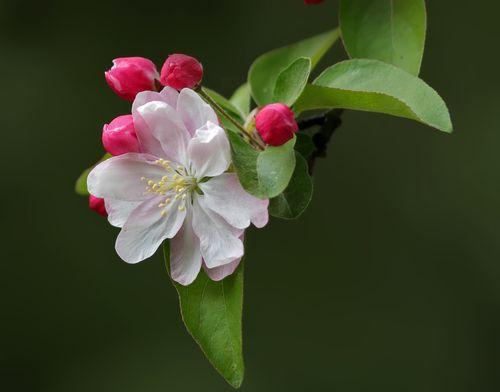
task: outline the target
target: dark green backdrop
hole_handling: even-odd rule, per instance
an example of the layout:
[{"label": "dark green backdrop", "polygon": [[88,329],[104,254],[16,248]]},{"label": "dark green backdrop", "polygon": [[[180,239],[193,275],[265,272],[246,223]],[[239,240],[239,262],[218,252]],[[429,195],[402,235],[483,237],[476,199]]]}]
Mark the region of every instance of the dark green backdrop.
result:
[{"label": "dark green backdrop", "polygon": [[[365,113],[346,113],[344,125],[331,142],[328,159],[318,163],[314,201],[305,215],[297,222],[274,221],[266,228],[248,235],[244,321],[246,380],[241,391],[256,392],[297,391],[387,392],[498,391],[500,387],[500,168],[498,6],[493,0],[480,2],[428,1],[429,25],[422,75],[450,104],[456,131],[450,136],[406,120]],[[159,257],[132,267],[120,261],[113,250],[116,231],[86,208],[86,201],[73,194],[73,182],[82,169],[101,155],[100,132],[102,124],[130,108],[107,88],[102,74],[114,57],[137,55],[153,58],[159,65],[170,52],[186,52],[203,60],[207,85],[227,95],[244,80],[249,63],[261,52],[331,28],[337,21],[337,2],[328,0],[320,7],[304,7],[301,0],[219,0],[140,2],[112,1],[0,0],[1,198],[2,234],[0,272],[0,389],[7,391],[51,392],[230,391],[203,357],[180,322],[176,296]],[[330,62],[344,55],[338,46]]]}]

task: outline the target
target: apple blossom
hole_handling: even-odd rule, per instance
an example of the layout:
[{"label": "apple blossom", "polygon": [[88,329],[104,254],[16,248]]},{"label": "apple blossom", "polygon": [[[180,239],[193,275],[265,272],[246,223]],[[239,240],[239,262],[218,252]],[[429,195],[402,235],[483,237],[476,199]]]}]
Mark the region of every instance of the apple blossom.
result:
[{"label": "apple blossom", "polygon": [[161,93],[149,91],[138,94],[132,106],[134,124],[139,143],[139,152],[115,156],[97,165],[88,176],[88,189],[91,194],[104,199],[110,224],[122,228],[116,242],[117,253],[127,263],[137,263],[153,255],[164,240],[170,239],[171,249],[171,274],[173,279],[185,286],[193,282],[202,266],[213,280],[219,280],[234,272],[244,252],[242,237],[246,228],[252,223],[257,227],[262,227],[268,223],[268,200],[261,200],[247,193],[242,187],[236,174],[227,171],[231,163],[230,145],[224,130],[218,124],[218,119],[212,108],[193,90],[184,89],[179,93],[168,86]]},{"label": "apple blossom", "polygon": [[154,90],[156,81],[159,77],[155,64],[151,60],[140,57],[127,57],[114,59],[112,68],[105,73],[105,78],[108,84],[114,92],[122,98],[131,101],[133,101],[139,92],[150,90]]},{"label": "apple blossom", "polygon": [[105,124],[103,128],[102,141],[104,148],[112,155],[120,155],[129,152],[139,152],[139,144],[134,126],[133,117],[132,115],[125,115],[114,118],[109,124]]},{"label": "apple blossom", "polygon": [[281,103],[275,103],[267,105],[258,112],[255,119],[255,127],[264,142],[273,146],[279,146],[293,138],[294,134],[299,129],[292,110],[287,106]]},{"label": "apple blossom", "polygon": [[185,88],[195,88],[201,82],[203,75],[203,68],[201,63],[193,57],[182,54],[171,54],[166,60],[161,70],[161,76],[160,81],[164,86],[168,86],[178,90]]}]

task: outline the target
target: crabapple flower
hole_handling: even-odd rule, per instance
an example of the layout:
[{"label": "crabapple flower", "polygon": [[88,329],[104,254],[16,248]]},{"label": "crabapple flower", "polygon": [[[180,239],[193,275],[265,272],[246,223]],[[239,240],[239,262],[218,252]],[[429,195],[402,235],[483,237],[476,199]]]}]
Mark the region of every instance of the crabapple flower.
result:
[{"label": "crabapple flower", "polygon": [[140,57],[127,57],[114,59],[112,68],[105,73],[105,77],[106,81],[111,88],[117,95],[126,100],[133,101],[139,92],[155,89],[155,81],[160,78],[158,72],[154,63],[148,59]]},{"label": "crabapple flower", "polygon": [[106,151],[112,155],[120,155],[129,152],[139,152],[139,143],[136,134],[132,115],[123,115],[114,119],[108,124],[104,124],[102,135],[102,143]]},{"label": "crabapple flower", "polygon": [[105,217],[108,216],[105,206],[105,204],[104,199],[96,197],[92,195],[89,195],[89,208],[93,210],[99,214]]},{"label": "crabapple flower", "polygon": [[227,171],[231,163],[230,146],[225,132],[218,124],[218,119],[212,108],[193,90],[183,89],[180,93],[166,86],[161,93],[151,91],[139,93],[134,101],[132,110],[140,151],[112,157],[96,166],[88,176],[88,189],[91,194],[104,199],[110,224],[122,228],[116,242],[116,252],[127,263],[137,263],[153,255],[164,240],[170,239],[172,278],[185,286],[193,282],[202,266],[212,280],[219,280],[235,271],[244,252],[242,239],[245,229],[252,223],[257,227],[264,227],[268,221],[268,200],[261,200],[247,193],[242,187],[236,174]]},{"label": "crabapple flower", "polygon": [[304,0],[304,3],[309,5],[314,4],[319,4],[323,2],[325,0]]},{"label": "crabapple flower", "polygon": [[295,120],[293,111],[287,106],[281,103],[274,103],[265,106],[256,114],[255,123],[256,129],[264,142],[273,146],[279,146],[293,138],[294,133],[298,131],[298,125]]},{"label": "crabapple flower", "polygon": [[203,68],[201,63],[193,57],[182,54],[171,54],[166,60],[161,70],[161,74],[160,81],[162,85],[171,87],[177,90],[181,90],[184,88],[188,88],[192,89],[199,85],[203,76]]}]

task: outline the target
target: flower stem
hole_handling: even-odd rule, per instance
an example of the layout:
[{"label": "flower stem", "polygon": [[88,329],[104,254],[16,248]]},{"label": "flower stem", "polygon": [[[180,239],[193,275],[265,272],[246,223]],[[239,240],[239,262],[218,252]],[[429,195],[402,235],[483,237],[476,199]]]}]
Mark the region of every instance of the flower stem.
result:
[{"label": "flower stem", "polygon": [[209,104],[220,114],[229,120],[232,124],[236,126],[236,127],[245,138],[250,143],[255,147],[261,150],[263,150],[265,147],[260,140],[258,140],[246,129],[233,118],[233,117],[205,92],[200,85],[196,90],[208,104]]}]

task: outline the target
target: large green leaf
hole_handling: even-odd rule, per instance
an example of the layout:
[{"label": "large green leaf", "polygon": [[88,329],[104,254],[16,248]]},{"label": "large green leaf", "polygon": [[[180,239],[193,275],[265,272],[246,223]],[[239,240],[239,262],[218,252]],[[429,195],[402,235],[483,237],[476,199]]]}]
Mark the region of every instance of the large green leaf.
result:
[{"label": "large green leaf", "polygon": [[252,94],[254,99],[258,105],[264,105],[273,102],[276,81],[283,70],[288,67],[299,57],[307,57],[311,59],[312,68],[314,68],[323,55],[327,52],[339,37],[339,29],[333,30],[299,42],[295,44],[271,51],[261,56],[255,60],[250,69],[248,79]]},{"label": "large green leaf", "polygon": [[230,99],[230,102],[242,112],[244,116],[248,116],[251,106],[251,99],[250,88],[247,82],[238,88],[233,94]]},{"label": "large green leaf", "polygon": [[96,163],[96,164],[89,168],[84,171],[79,177],[76,182],[75,187],[75,192],[80,195],[84,196],[88,196],[89,194],[87,187],[87,178],[90,172],[96,165],[105,160],[111,157],[111,154],[107,153]]},{"label": "large green leaf", "polygon": [[[231,275],[219,282],[211,281],[202,269],[196,279],[190,286],[184,286],[172,281],[178,293],[179,297],[182,319],[188,331],[200,347],[212,365],[226,380],[233,388],[239,388],[243,380],[244,374],[244,366],[242,350],[242,316],[243,294],[243,267],[242,262],[237,270]],[[170,271],[170,256],[169,243],[164,242],[164,254],[167,270]]]},{"label": "large green leaf", "polygon": [[340,23],[344,45],[350,56],[354,58],[366,58],[379,60],[393,64],[415,75],[419,74],[424,48],[426,32],[426,13],[424,0],[342,0],[340,7]]},{"label": "large green leaf", "polygon": [[292,106],[301,94],[307,83],[311,69],[311,60],[306,57],[300,57],[289,66],[281,72],[276,81],[274,93],[274,101],[283,103],[289,106]]},{"label": "large green leaf", "polygon": [[452,132],[452,125],[449,113],[445,103],[437,93],[422,80],[392,65],[375,60],[354,59],[338,63],[327,69],[314,81],[313,85],[308,85],[295,105],[296,112],[313,109],[326,108],[342,108],[383,113],[415,120],[445,132]]},{"label": "large green leaf", "polygon": [[254,149],[238,135],[229,131],[227,134],[231,144],[232,156],[233,164],[238,175],[241,184],[247,191],[255,196],[263,199],[272,198],[278,195],[286,189],[294,171],[295,165],[295,160],[294,145],[296,140],[295,136],[292,140],[279,147],[268,146],[264,151],[260,152]]},{"label": "large green leaf", "polygon": [[306,160],[296,151],[296,166],[291,180],[285,191],[276,197],[270,200],[269,210],[270,214],[276,217],[287,219],[296,219],[303,213],[309,204],[312,197],[313,187],[313,183],[308,171],[308,166]]}]

